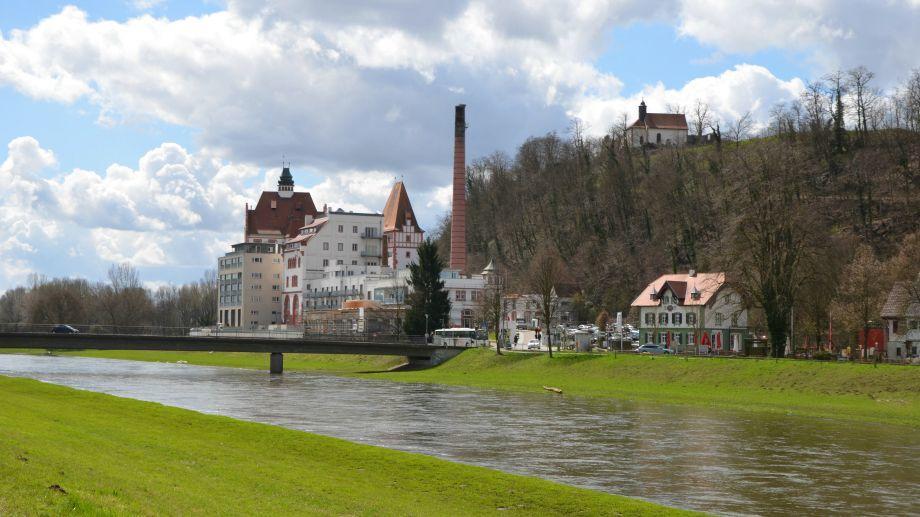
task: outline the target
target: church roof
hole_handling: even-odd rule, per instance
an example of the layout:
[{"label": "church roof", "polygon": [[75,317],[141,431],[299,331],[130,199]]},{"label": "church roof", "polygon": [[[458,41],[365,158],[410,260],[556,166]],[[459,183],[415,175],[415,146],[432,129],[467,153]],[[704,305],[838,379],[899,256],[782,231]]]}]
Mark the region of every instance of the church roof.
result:
[{"label": "church roof", "polygon": [[383,212],[383,220],[384,232],[395,231],[400,229],[407,224],[407,219],[417,232],[423,232],[419,226],[405,187],[403,181],[397,181],[392,188]]},{"label": "church roof", "polygon": [[308,215],[317,216],[317,212],[311,196],[305,192],[295,192],[289,197],[283,197],[277,192],[264,191],[255,207],[246,211],[245,222],[246,236],[255,235],[261,233],[279,233],[286,237],[295,237],[304,223],[304,216]]},{"label": "church roof", "polygon": [[688,126],[685,114],[657,113],[646,113],[644,122],[637,119],[630,127],[641,127],[651,129],[668,129],[687,130]]}]

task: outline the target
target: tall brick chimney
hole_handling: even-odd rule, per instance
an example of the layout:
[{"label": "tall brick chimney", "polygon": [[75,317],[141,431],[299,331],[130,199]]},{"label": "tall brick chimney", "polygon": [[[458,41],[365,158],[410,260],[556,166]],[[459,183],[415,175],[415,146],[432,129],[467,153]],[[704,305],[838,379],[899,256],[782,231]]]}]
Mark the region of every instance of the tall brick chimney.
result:
[{"label": "tall brick chimney", "polygon": [[467,264],[466,229],[465,152],[465,104],[460,104],[455,107],[455,129],[452,206],[451,227],[450,269],[455,269],[465,273]]}]

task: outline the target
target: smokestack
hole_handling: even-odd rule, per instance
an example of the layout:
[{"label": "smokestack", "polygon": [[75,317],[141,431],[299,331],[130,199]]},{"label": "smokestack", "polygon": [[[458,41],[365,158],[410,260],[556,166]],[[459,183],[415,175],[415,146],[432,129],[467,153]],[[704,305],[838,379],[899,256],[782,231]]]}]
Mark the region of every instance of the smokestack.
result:
[{"label": "smokestack", "polygon": [[450,268],[465,272],[467,264],[466,249],[466,213],[465,180],[465,104],[460,104],[455,107],[455,131],[454,154],[451,230]]}]

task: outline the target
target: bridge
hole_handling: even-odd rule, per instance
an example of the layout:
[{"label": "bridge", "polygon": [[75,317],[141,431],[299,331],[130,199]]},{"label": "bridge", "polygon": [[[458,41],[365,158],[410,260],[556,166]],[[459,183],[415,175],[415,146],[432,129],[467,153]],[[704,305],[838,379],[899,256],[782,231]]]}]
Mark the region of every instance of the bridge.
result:
[{"label": "bridge", "polygon": [[312,335],[294,331],[239,331],[143,327],[87,327],[88,332],[68,333],[51,333],[52,325],[0,325],[0,349],[81,350],[117,350],[223,352],[252,352],[269,354],[269,369],[271,373],[283,373],[283,353],[382,355],[407,357],[410,364],[420,366],[434,366],[458,354],[467,347],[428,345],[422,336],[368,335]]}]

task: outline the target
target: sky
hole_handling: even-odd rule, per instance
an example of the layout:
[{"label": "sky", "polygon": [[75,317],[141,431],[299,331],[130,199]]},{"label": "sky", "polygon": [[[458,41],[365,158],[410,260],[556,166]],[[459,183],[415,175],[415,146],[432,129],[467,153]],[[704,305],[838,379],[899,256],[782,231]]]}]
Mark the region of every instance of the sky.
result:
[{"label": "sky", "polygon": [[553,132],[563,134],[579,119],[590,135],[602,135],[623,116],[634,118],[641,99],[655,112],[704,100],[724,125],[750,111],[759,123],[766,121],[771,106],[797,97],[807,81],[835,70],[865,65],[875,72],[877,87],[889,90],[920,64],[920,0],[779,0],[743,2],[712,0],[503,0],[383,1],[265,0],[33,0],[29,2],[0,2],[0,243],[0,291],[25,283],[29,273],[101,280],[112,263],[131,262],[150,286],[195,280],[241,237],[244,206],[275,187],[282,159],[291,162],[297,189],[310,192],[317,206],[381,212],[392,182],[403,179],[423,228],[430,231],[449,209],[454,104],[467,103],[467,156],[471,160],[500,150],[511,155],[526,138]]}]

